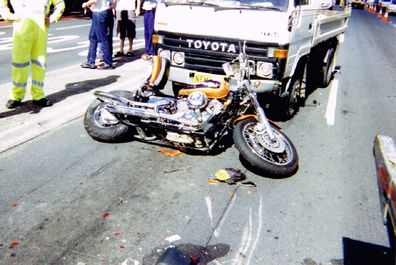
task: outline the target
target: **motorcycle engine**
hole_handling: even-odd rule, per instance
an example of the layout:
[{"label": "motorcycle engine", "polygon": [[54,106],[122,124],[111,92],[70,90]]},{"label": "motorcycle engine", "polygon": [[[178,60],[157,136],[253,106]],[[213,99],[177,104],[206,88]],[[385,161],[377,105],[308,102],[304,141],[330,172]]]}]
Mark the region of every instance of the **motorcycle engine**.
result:
[{"label": "motorcycle engine", "polygon": [[[174,115],[178,116],[178,120],[182,126],[181,128],[183,131],[187,131],[193,133],[197,131],[204,130],[205,125],[209,122],[212,117],[218,114],[223,110],[224,106],[219,100],[215,99],[208,99],[206,95],[203,92],[198,91],[191,93],[188,97],[179,99],[177,101],[177,111]],[[166,137],[169,141],[186,144],[194,144],[200,146],[203,145],[189,134],[179,133],[175,132],[168,132]]]}]

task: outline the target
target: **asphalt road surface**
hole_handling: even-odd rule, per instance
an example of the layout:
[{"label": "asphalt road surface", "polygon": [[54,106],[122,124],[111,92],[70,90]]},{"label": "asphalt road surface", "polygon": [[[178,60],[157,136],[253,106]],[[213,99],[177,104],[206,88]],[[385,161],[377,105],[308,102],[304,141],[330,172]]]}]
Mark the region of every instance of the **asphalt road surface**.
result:
[{"label": "asphalt road surface", "polygon": [[[234,147],[230,147],[220,154],[211,156],[195,155],[167,156],[160,152],[161,147],[137,142],[106,144],[93,141],[84,131],[82,118],[78,119],[22,145],[0,154],[0,264],[153,264],[166,247],[173,244],[193,258],[201,258],[201,264],[224,265],[288,265],[392,264],[387,233],[381,219],[372,148],[375,134],[383,134],[396,138],[396,97],[395,82],[396,55],[394,48],[396,29],[392,23],[383,23],[375,16],[363,10],[354,10],[337,62],[341,70],[328,88],[317,90],[309,96],[306,106],[291,120],[280,124],[295,145],[300,155],[300,168],[293,177],[278,179],[246,172],[248,179],[255,183],[256,187],[223,184],[211,185],[208,181],[218,169],[226,167],[244,168]],[[75,25],[79,35],[89,28],[79,27],[76,21],[62,21],[60,25]]]}]

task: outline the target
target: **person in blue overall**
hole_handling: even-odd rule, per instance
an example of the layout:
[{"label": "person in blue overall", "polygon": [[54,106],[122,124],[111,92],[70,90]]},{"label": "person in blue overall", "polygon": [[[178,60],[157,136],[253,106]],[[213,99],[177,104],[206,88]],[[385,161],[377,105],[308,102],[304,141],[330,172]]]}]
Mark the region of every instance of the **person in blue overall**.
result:
[{"label": "person in blue overall", "polygon": [[[84,68],[95,69],[96,67],[95,62],[97,54],[97,48],[99,42],[103,53],[104,66],[99,69],[114,69],[112,57],[112,46],[109,41],[108,23],[110,19],[114,19],[112,13],[108,11],[112,8],[111,4],[109,7],[109,0],[90,0],[83,3],[81,8],[90,8],[92,12],[92,22],[90,31],[89,36],[90,43],[88,52],[87,61],[80,65]],[[113,0],[114,4],[117,3]]]},{"label": "person in blue overall", "polygon": [[[155,52],[154,49],[154,45],[152,42],[152,36],[154,32],[155,8],[156,10],[157,2],[156,0],[144,0],[142,8],[144,11],[144,25],[145,47],[145,54],[142,55],[142,59],[147,60],[151,60]],[[140,8],[137,8],[137,12],[141,11],[140,10]],[[136,14],[139,15],[138,13]]]}]

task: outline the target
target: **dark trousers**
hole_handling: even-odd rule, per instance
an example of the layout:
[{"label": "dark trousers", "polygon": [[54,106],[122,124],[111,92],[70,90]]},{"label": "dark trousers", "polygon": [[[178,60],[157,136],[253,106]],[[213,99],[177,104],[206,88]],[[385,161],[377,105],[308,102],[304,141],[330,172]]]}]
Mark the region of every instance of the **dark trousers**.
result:
[{"label": "dark trousers", "polygon": [[145,53],[149,55],[154,55],[154,46],[152,42],[152,36],[154,32],[154,27],[155,11],[153,10],[146,10],[144,14],[144,26],[145,46]]},{"label": "dark trousers", "polygon": [[110,45],[108,28],[107,24],[109,20],[108,19],[109,13],[106,9],[106,11],[97,12],[93,12],[92,17],[92,23],[89,35],[90,44],[89,46],[88,57],[87,59],[89,64],[94,64],[96,59],[97,49],[98,43],[101,43],[101,48],[103,52],[103,57],[105,64],[111,65],[113,64],[112,59],[112,45]]}]

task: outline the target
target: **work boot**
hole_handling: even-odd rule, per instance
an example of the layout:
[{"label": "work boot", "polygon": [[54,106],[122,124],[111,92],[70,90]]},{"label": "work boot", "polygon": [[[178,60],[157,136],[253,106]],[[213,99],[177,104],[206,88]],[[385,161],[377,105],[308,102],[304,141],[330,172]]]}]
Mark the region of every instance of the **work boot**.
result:
[{"label": "work boot", "polygon": [[43,98],[39,100],[33,100],[33,104],[40,107],[48,107],[53,105],[53,103],[46,98]]},{"label": "work boot", "polygon": [[10,99],[6,104],[6,107],[9,109],[14,109],[22,105],[22,102],[20,101]]}]

